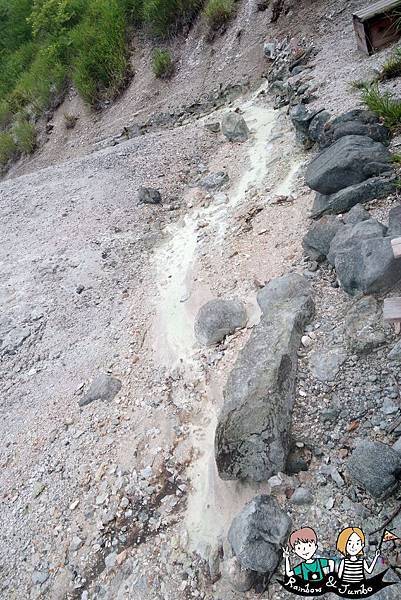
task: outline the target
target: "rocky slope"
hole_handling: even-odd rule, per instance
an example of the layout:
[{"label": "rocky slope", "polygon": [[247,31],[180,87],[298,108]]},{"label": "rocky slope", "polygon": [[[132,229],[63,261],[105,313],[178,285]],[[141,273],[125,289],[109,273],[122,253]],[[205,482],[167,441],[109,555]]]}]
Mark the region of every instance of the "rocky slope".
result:
[{"label": "rocky slope", "polygon": [[[286,103],[297,104],[302,96],[317,112],[331,97],[334,85],[321,86],[325,53],[335,34],[332,27],[345,24],[349,35],[349,8],[343,3],[305,3],[295,25],[291,6],[266,36],[269,11],[260,13],[254,2],[241,2],[238,18],[214,47],[222,52],[221,73],[224,84],[243,84],[242,75],[250,74],[248,85],[224,87],[192,114],[193,106],[181,115],[177,107],[199,98],[199,92],[216,86],[215,58],[206,61],[199,30],[190,32],[175,85],[179,91],[159,106],[172,120],[145,123],[154,108],[150,84],[138,98],[135,80],[127,96],[94,123],[92,115],[84,115],[70,143],[61,129],[62,113],[54,115],[54,137],[30,163],[18,164],[1,186],[3,310],[1,320],[1,464],[2,598],[240,598],[262,594],[277,566],[288,529],[309,524],[319,529],[320,552],[332,553],[338,528],[356,522],[371,531],[381,527],[397,506],[397,455],[391,451],[383,489],[374,494],[381,446],[371,446],[370,459],[356,473],[349,458],[360,441],[395,443],[400,432],[399,360],[391,327],[382,323],[381,295],[356,298],[339,288],[336,258],[330,259],[336,234],[354,239],[356,230],[372,227],[377,238],[386,238],[390,209],[400,205],[396,193],[367,198],[364,212],[360,205],[308,235],[313,194],[304,182],[306,165],[319,149],[315,147],[310,156],[298,142]],[[279,452],[270,454],[268,474],[264,460],[255,466],[253,459],[273,446],[268,426],[250,432],[245,421],[251,410],[239,411],[243,435],[264,439],[256,454],[245,452],[247,463],[230,462],[229,477],[215,458],[215,431],[227,433],[223,425],[232,403],[253,401],[237,385],[256,372],[260,419],[272,417],[263,404],[273,384],[283,405],[273,421],[273,438],[280,430]],[[309,34],[309,40],[278,40],[279,57],[266,81],[258,76],[273,65],[263,57],[263,42],[296,29]],[[298,292],[291,302],[276,295],[277,277],[290,273],[308,292],[306,313]],[[269,541],[257,558],[243,531],[264,530]],[[138,203],[138,189],[143,186],[160,190],[162,203]],[[141,135],[125,140],[121,126],[141,121]],[[348,92],[342,96],[341,111],[325,104],[335,114],[352,107],[355,98]],[[272,577],[266,597],[288,598]],[[232,121],[242,130],[238,141],[229,142],[225,134]],[[125,119],[149,92],[143,116]],[[205,76],[183,89],[190,69]],[[308,48],[303,75],[291,71]],[[249,518],[252,506],[261,507],[261,522]],[[277,374],[269,352],[281,351]],[[313,41],[308,18],[313,14],[317,22]],[[370,536],[368,551],[376,549],[377,535]],[[277,520],[279,534],[270,532],[269,523]],[[394,585],[383,598],[397,598]],[[388,167],[388,151],[380,149],[381,156]],[[287,67],[277,76],[281,59]],[[355,53],[352,60],[369,63]]]}]

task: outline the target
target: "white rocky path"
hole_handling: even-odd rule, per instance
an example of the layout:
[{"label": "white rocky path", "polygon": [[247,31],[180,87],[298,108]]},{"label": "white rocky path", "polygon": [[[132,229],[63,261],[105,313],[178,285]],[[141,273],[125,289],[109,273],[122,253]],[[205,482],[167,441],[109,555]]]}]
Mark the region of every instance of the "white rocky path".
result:
[{"label": "white rocky path", "polygon": [[[2,597],[85,597],[98,584],[114,599],[121,583],[118,573],[129,571],[132,598],[138,585],[140,597],[156,597],[161,584],[166,597],[176,597],[176,569],[171,562],[171,581],[162,574],[170,560],[159,553],[166,537],[188,535],[183,554],[212,545],[251,491],[217,481],[211,450],[221,387],[246,330],[211,354],[197,349],[193,334],[194,316],[201,303],[214,296],[239,297],[249,305],[249,328],[258,318],[254,299],[258,283],[284,272],[300,253],[299,229],[305,219],[305,202],[276,203],[276,198],[295,189],[297,172],[303,158],[296,149],[285,114],[271,110],[262,88],[230,108],[241,110],[251,132],[247,142],[228,143],[221,134],[209,133],[203,122],[147,135],[69,163],[1,183],[0,189],[3,236],[1,250],[2,301],[1,338],[2,363],[1,476],[2,503],[1,528]],[[136,190],[144,184],[161,189],[165,206],[137,206]],[[223,188],[212,192],[199,186],[199,179],[223,170],[230,178]],[[153,582],[144,584],[132,565],[152,564]],[[100,392],[87,396],[89,384],[100,376]],[[219,120],[222,114],[209,115],[205,121]],[[225,506],[217,528],[216,513]]]}]

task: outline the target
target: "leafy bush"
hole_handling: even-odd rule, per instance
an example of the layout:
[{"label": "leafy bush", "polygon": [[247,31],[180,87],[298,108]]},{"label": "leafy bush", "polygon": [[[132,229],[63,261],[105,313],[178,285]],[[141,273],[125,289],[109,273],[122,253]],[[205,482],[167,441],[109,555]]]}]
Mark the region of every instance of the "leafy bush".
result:
[{"label": "leafy bush", "polygon": [[72,63],[72,76],[77,89],[85,100],[93,104],[101,97],[112,98],[122,87],[125,80],[128,64],[125,34],[126,21],[123,8],[119,0],[95,0],[90,4],[85,18],[72,32],[71,37],[75,53]]},{"label": "leafy bush", "polygon": [[401,124],[401,100],[399,100],[393,96],[388,92],[380,92],[378,84],[367,85],[362,93],[362,99],[368,108],[379,116],[383,118],[385,125],[392,129],[399,127]]},{"label": "leafy bush", "polygon": [[217,29],[232,17],[235,7],[235,0],[208,0],[205,8],[203,13],[212,29]]},{"label": "leafy bush", "polygon": [[35,148],[36,144],[36,130],[34,126],[25,119],[19,119],[14,123],[13,128],[13,132],[16,144],[19,150],[28,154],[32,153]]},{"label": "leafy bush", "polygon": [[16,145],[12,137],[9,133],[0,132],[0,166],[4,166],[8,161],[12,157],[16,150]]},{"label": "leafy bush", "polygon": [[144,0],[143,7],[143,19],[157,35],[164,37],[184,24],[191,22],[202,6],[204,0]]},{"label": "leafy bush", "polygon": [[397,48],[394,52],[392,56],[382,65],[381,72],[381,79],[388,79],[400,76],[401,74],[401,48]]},{"label": "leafy bush", "polygon": [[171,54],[168,50],[156,49],[153,54],[152,65],[153,71],[156,77],[161,78],[166,78],[172,75],[173,69],[173,60]]}]

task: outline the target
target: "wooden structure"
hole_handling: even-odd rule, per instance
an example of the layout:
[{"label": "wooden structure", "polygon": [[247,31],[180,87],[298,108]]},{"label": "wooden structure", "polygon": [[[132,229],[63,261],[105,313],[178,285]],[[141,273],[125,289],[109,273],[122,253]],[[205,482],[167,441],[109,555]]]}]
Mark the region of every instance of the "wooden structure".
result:
[{"label": "wooden structure", "polygon": [[384,299],[383,310],[383,315],[384,321],[390,323],[394,325],[396,334],[399,334],[401,331],[401,297],[393,297]]},{"label": "wooden structure", "polygon": [[397,237],[399,238],[393,238],[391,241],[393,252],[395,258],[400,258],[401,256],[401,237]]},{"label": "wooden structure", "polygon": [[398,39],[401,35],[401,0],[380,0],[353,14],[353,24],[357,39],[358,48],[366,54],[370,54]]}]

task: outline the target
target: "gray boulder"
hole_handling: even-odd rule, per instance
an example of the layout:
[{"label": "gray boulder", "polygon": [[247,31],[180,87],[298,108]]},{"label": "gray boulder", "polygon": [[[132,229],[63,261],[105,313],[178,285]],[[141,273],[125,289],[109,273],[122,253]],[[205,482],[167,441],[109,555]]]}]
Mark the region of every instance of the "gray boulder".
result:
[{"label": "gray boulder", "polygon": [[341,365],[345,362],[347,355],[345,348],[339,346],[332,348],[320,348],[312,353],[309,358],[309,367],[313,376],[318,380],[322,382],[326,382],[333,381],[340,369]]},{"label": "gray boulder", "polygon": [[344,332],[348,351],[353,354],[357,354],[369,352],[381,345],[386,341],[386,337],[383,327],[382,309],[377,300],[371,296],[367,296],[358,300],[346,313],[344,325]]},{"label": "gray boulder", "polygon": [[354,225],[357,223],[370,219],[371,217],[370,213],[360,204],[356,204],[356,205],[352,207],[348,213],[344,215],[343,220],[345,224],[350,225]]},{"label": "gray boulder", "polygon": [[302,244],[306,255],[313,260],[321,261],[326,257],[329,251],[331,242],[339,230],[343,227],[343,224],[337,217],[329,215],[331,216],[325,216],[315,223],[313,223],[305,236],[304,236]]},{"label": "gray boulder", "polygon": [[229,177],[227,173],[223,171],[217,171],[219,172],[214,172],[207,175],[199,181],[198,185],[203,188],[207,190],[215,190],[220,188],[229,181]]},{"label": "gray boulder", "polygon": [[309,111],[303,103],[299,103],[290,110],[290,117],[296,132],[296,140],[306,148],[310,148],[313,144],[313,140],[309,136],[309,132],[310,124],[317,114],[321,114],[321,111]]},{"label": "gray boulder", "polygon": [[256,572],[245,568],[241,564],[238,558],[235,556],[224,561],[222,568],[222,577],[227,580],[232,589],[237,592],[246,592],[250,590],[254,584],[257,576]]},{"label": "gray boulder", "polygon": [[390,237],[376,238],[356,240],[354,244],[336,252],[334,263],[338,279],[343,289],[351,295],[361,292],[368,294],[379,293],[390,289],[401,280],[401,261],[394,258]]},{"label": "gray boulder", "polygon": [[245,326],[247,321],[247,315],[243,304],[238,300],[214,299],[203,305],[199,310],[195,320],[194,330],[197,341],[204,346],[211,346],[223,340],[225,336],[233,333],[237,328],[241,328]]},{"label": "gray boulder", "polygon": [[215,439],[215,457],[221,479],[246,479],[256,481],[266,480],[272,475],[284,469],[290,445],[289,435],[292,408],[295,395],[295,379],[297,367],[297,354],[304,325],[310,320],[314,312],[311,287],[307,280],[295,273],[273,280],[258,293],[258,301],[263,313],[260,323],[254,328],[248,341],[240,353],[224,389],[224,403],[219,417]]},{"label": "gray boulder", "polygon": [[121,381],[111,376],[102,373],[94,379],[88,391],[79,401],[79,406],[83,407],[97,400],[110,402],[119,392],[122,386]]},{"label": "gray boulder", "polygon": [[242,142],[247,140],[249,135],[249,130],[246,123],[244,119],[240,114],[233,112],[227,112],[223,117],[221,126],[222,132],[228,140],[233,141],[237,141]]},{"label": "gray boulder", "polygon": [[162,200],[160,192],[154,188],[150,188],[141,186],[138,190],[138,199],[139,203],[150,204],[160,204]]},{"label": "gray boulder", "polygon": [[320,145],[323,149],[342,137],[349,135],[358,135],[367,136],[374,140],[384,144],[388,144],[390,140],[390,130],[381,124],[377,115],[369,111],[361,109],[355,109],[338,116],[326,123],[324,133],[321,137],[320,141]]},{"label": "gray boulder", "polygon": [[389,223],[387,235],[392,238],[401,236],[401,206],[396,206],[389,211]]},{"label": "gray boulder", "polygon": [[311,214],[311,218],[317,218],[324,214],[339,214],[347,211],[351,208],[359,203],[364,203],[376,198],[383,198],[396,191],[397,178],[391,174],[376,177],[372,177],[361,182],[344,188],[333,194],[326,195],[319,193],[316,194]]},{"label": "gray boulder", "polygon": [[372,238],[382,238],[386,231],[385,227],[375,219],[371,218],[358,222],[354,225],[343,225],[332,239],[327,257],[328,261],[333,265],[335,265],[335,259],[338,253],[344,252],[351,247],[365,239]]},{"label": "gray boulder", "polygon": [[314,142],[320,143],[324,136],[326,125],[330,118],[330,112],[323,110],[314,116],[310,123],[308,131],[308,137]]},{"label": "gray boulder", "polygon": [[393,493],[397,488],[401,471],[401,455],[390,446],[382,443],[366,440],[362,440],[354,450],[348,462],[348,471],[351,479],[369,493],[373,497],[379,499],[384,499]]},{"label": "gray boulder", "polygon": [[277,502],[272,496],[260,495],[252,499],[233,520],[228,533],[228,539],[235,555],[240,562],[242,567],[266,575],[268,581],[276,569],[281,558],[282,552],[281,548],[286,541],[291,525],[291,518],[279,506]]},{"label": "gray boulder", "polygon": [[348,135],[339,139],[317,156],[309,165],[306,172],[305,181],[310,188],[326,195],[333,194],[346,187],[360,183],[371,177],[377,176],[383,173],[392,171],[391,154],[384,145],[366,136],[354,135]]}]

